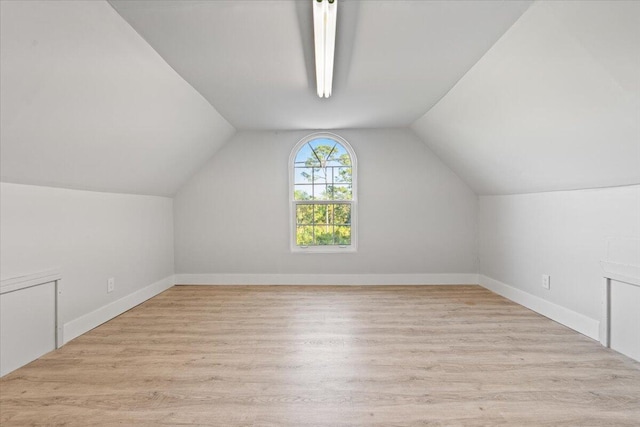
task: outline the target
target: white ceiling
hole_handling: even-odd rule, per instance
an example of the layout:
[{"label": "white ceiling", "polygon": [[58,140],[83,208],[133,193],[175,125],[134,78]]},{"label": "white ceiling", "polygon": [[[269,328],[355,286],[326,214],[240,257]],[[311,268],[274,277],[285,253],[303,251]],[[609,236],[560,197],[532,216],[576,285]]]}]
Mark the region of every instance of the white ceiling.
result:
[{"label": "white ceiling", "polygon": [[0,6],[0,164],[2,181],[128,193],[172,195],[240,128],[288,130],[411,126],[424,142],[479,194],[502,194],[635,184],[640,183],[640,1],[558,1],[548,2],[484,1],[369,1],[339,0],[338,40],[334,94],[328,101],[315,95],[311,1],[119,1],[43,1],[1,1]]},{"label": "white ceiling", "polygon": [[479,194],[503,194],[640,184],[640,1],[536,2],[520,19],[438,104],[412,126],[422,139]]},{"label": "white ceiling", "polygon": [[171,196],[234,132],[233,127],[224,120],[206,100],[168,66],[162,59],[106,2],[50,1],[0,1],[0,28],[0,150],[2,181],[105,191]]},{"label": "white ceiling", "polygon": [[367,1],[339,0],[334,90],[331,99],[319,99],[315,93],[315,81],[311,0],[305,1],[148,1],[110,0],[111,4],[174,69],[197,90],[237,129],[318,129],[368,127],[406,127],[427,111],[445,94],[518,18],[529,5],[531,1]]}]

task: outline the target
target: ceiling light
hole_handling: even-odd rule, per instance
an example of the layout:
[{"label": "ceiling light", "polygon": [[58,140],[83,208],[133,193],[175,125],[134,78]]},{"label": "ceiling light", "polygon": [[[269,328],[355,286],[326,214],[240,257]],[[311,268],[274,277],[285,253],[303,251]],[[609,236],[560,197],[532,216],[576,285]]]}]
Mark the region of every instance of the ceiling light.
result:
[{"label": "ceiling light", "polygon": [[333,71],[335,44],[335,40],[337,9],[337,0],[313,0],[314,30],[316,67],[317,89],[318,96],[322,98],[327,98],[331,96],[332,90]]}]

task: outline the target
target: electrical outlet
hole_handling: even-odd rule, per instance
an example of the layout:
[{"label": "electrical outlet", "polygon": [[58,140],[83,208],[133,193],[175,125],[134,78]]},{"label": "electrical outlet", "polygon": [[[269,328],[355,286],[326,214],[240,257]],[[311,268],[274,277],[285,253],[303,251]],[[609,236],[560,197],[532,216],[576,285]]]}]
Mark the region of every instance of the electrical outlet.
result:
[{"label": "electrical outlet", "polygon": [[115,278],[109,278],[107,282],[107,292],[110,293],[114,291],[115,287]]},{"label": "electrical outlet", "polygon": [[548,275],[543,275],[542,278],[542,287],[545,289],[550,290],[550,276]]}]

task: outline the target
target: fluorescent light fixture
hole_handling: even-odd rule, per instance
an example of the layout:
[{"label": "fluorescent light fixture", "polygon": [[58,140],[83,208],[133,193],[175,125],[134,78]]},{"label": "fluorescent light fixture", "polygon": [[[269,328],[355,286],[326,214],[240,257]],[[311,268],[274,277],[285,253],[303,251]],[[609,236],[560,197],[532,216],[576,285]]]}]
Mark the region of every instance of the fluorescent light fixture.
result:
[{"label": "fluorescent light fixture", "polygon": [[317,92],[318,96],[322,98],[327,98],[331,96],[332,90],[333,71],[335,44],[336,21],[337,15],[337,0],[312,0],[313,4],[314,28]]}]

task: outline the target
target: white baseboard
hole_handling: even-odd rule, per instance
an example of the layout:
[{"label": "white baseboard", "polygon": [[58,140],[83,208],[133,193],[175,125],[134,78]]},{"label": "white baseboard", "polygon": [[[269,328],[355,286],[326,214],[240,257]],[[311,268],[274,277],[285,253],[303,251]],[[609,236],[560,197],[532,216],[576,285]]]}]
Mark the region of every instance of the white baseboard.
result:
[{"label": "white baseboard", "polygon": [[175,285],[439,285],[478,284],[478,274],[175,274]]},{"label": "white baseboard", "polygon": [[141,289],[102,307],[64,324],[64,330],[63,334],[65,343],[112,319],[117,316],[149,299],[170,288],[174,285],[174,275],[170,275],[165,278],[158,281]]},{"label": "white baseboard", "polygon": [[546,300],[491,278],[483,275],[479,275],[479,284],[483,287],[555,321],[572,329],[595,340],[599,340],[599,321],[588,317]]}]

